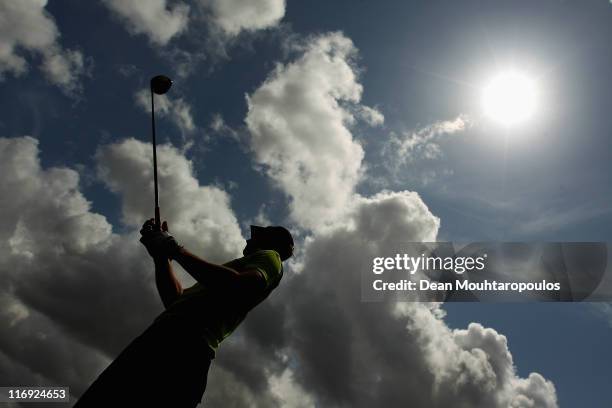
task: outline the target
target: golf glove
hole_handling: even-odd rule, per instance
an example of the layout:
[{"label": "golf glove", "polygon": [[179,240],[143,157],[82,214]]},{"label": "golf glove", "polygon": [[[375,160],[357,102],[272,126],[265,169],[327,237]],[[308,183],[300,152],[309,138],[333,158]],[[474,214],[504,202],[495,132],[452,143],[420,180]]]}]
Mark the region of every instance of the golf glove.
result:
[{"label": "golf glove", "polygon": [[151,256],[155,258],[162,256],[172,259],[176,257],[182,247],[178,243],[173,236],[170,235],[167,231],[161,230],[154,224],[153,220],[147,220],[140,231],[141,235],[140,241],[145,247]]}]

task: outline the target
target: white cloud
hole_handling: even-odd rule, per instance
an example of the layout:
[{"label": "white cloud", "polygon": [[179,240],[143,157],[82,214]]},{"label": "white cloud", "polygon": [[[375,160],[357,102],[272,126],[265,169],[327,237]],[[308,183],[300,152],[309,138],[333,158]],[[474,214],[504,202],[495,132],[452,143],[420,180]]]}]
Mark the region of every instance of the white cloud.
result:
[{"label": "white cloud", "polygon": [[351,207],[348,220],[343,222],[369,239],[376,242],[383,241],[389,242],[414,241],[432,242],[436,240],[440,222],[439,218],[434,216],[416,192],[405,191],[397,192],[383,191],[369,198],[356,197]]},{"label": "white cloud", "polygon": [[338,32],[313,38],[305,45],[302,55],[295,61],[285,65],[279,64],[262,85],[251,95],[247,96],[248,108],[246,122],[251,135],[251,146],[257,162],[265,166],[266,172],[289,196],[292,218],[303,226],[314,229],[333,221],[348,205],[361,173],[361,164],[364,154],[362,147],[354,141],[346,124],[355,120],[351,112],[343,107],[342,103],[358,104],[361,97],[362,89],[352,65],[356,50],[351,41]]},{"label": "white cloud", "polygon": [[37,140],[26,137],[15,139],[0,139],[0,154],[3,158],[0,164],[0,174],[5,175],[0,180],[0,190],[11,196],[3,201],[4,215],[7,219],[0,237],[5,239],[13,253],[38,253],[42,250],[57,253],[68,251],[84,252],[93,246],[103,245],[108,239],[111,233],[111,227],[102,216],[89,212],[90,204],[78,191],[78,172],[64,168],[52,168],[46,171],[41,170],[37,155]]},{"label": "white cloud", "polygon": [[44,53],[45,57],[41,68],[49,80],[69,93],[73,93],[80,90],[81,86],[78,82],[78,76],[85,73],[87,69],[83,55],[80,51],[55,49]]},{"label": "white cloud", "polygon": [[[200,186],[193,175],[192,164],[175,148],[168,145],[159,145],[158,150],[158,175],[162,218],[167,219],[170,225],[171,231],[192,245],[194,249],[202,250],[208,256],[218,260],[226,260],[239,255],[243,245],[239,225],[230,207],[229,197],[225,191],[213,186]],[[112,191],[122,196],[122,221],[128,226],[139,227],[145,219],[153,216],[153,177],[151,145],[131,138],[121,142],[100,148],[96,156],[98,164],[98,173]]]},{"label": "white cloud", "polygon": [[[114,233],[106,218],[91,211],[91,206],[79,190],[79,173],[67,168],[41,168],[37,141],[29,137],[0,139],[0,189],[2,197],[0,245],[0,376],[20,384],[48,384],[68,385],[76,395],[80,394],[118,352],[141,331],[162,308],[155,292],[151,261],[138,241],[138,234],[133,228],[152,215],[151,146],[131,139],[101,148],[98,153],[99,167],[106,183],[123,196],[124,219],[129,229],[123,234]],[[172,147],[161,145],[160,150],[160,178],[162,213],[179,240],[197,253],[218,261],[226,261],[238,255],[243,246],[239,226],[229,206],[229,196],[218,188],[199,186],[191,171],[190,163]]]},{"label": "white cloud", "polygon": [[510,398],[511,402],[510,408],[529,408],[533,407],[554,408],[558,407],[558,402],[556,396],[556,390],[553,383],[547,380],[539,374],[535,373],[531,373],[527,378],[515,378],[513,382],[513,391]]},{"label": "white cloud", "polygon": [[278,26],[285,12],[285,0],[195,0],[191,1],[181,0],[104,0],[102,1],[127,31],[133,35],[142,35],[146,37],[162,59],[170,61],[173,68],[173,75],[179,78],[185,78],[197,72],[201,72],[201,62],[206,61],[206,69],[210,74],[219,62],[229,59],[228,48],[235,46],[247,46],[244,40],[251,41],[252,36],[238,36],[242,33],[254,34],[259,31]]},{"label": "white cloud", "polygon": [[[207,48],[205,54],[225,54],[225,43],[243,32],[252,32],[277,26],[285,13],[285,0],[200,0],[193,2],[197,6],[193,7],[185,1],[153,0],[103,0],[103,2],[119,19],[131,34],[144,34],[153,45],[163,47],[163,55],[174,60],[179,76],[185,76],[194,71],[194,64],[206,58],[201,47]],[[190,41],[197,46],[198,50],[189,50],[177,47],[167,47],[171,40],[184,34],[190,29]]]},{"label": "white cloud", "polygon": [[278,24],[285,14],[285,0],[200,0],[202,4],[210,9],[212,21],[228,36],[236,36],[242,31],[251,31],[269,28]]},{"label": "white cloud", "polygon": [[[345,215],[326,230],[306,239],[301,274],[288,274],[277,292],[250,314],[239,330],[223,345],[211,371],[205,403],[238,406],[397,406],[409,404],[415,407],[449,406],[494,407],[556,407],[554,386],[536,373],[524,379],[517,377],[505,337],[476,323],[465,330],[450,330],[444,323],[438,305],[361,303],[360,281],[355,276],[360,267],[397,240],[426,241],[435,240],[440,223],[415,192],[382,192],[370,198],[355,197]],[[133,231],[115,235],[105,218],[92,212],[78,188],[78,173],[64,168],[44,169],[40,167],[36,142],[33,138],[0,139],[0,188],[3,193],[0,239],[0,277],[4,315],[0,322],[0,371],[28,383],[69,384],[77,396],[115,354],[148,324],[160,307],[152,281],[151,266]],[[193,177],[189,161],[171,146],[160,146],[160,185],[162,213],[180,240],[208,258],[227,260],[240,249],[240,232],[225,193],[212,187],[201,187]],[[131,139],[99,148],[97,159],[103,181],[122,198],[122,215],[128,226],[136,226],[152,213],[151,158],[150,145]],[[23,248],[13,254],[9,241],[20,228],[31,256],[23,256]]]},{"label": "white cloud", "polygon": [[[184,137],[196,129],[191,111],[191,105],[182,98],[172,98],[167,95],[155,95],[155,106],[156,116],[163,117],[168,117],[181,131]],[[135,94],[135,98],[137,105],[150,115],[151,108],[150,93],[150,89],[141,89]]]},{"label": "white cloud", "polygon": [[128,31],[133,34],[145,34],[153,44],[164,46],[173,38],[177,36],[187,29],[189,17],[190,7],[183,2],[174,3],[171,7],[166,0],[103,0],[104,4],[120,18],[124,23]]},{"label": "white cloud", "polygon": [[237,130],[226,124],[226,123],[222,115],[218,113],[212,115],[212,119],[208,127],[216,134],[223,137],[228,137],[234,140],[240,144],[242,140],[241,133]]},{"label": "white cloud", "polygon": [[[252,315],[245,330],[254,345],[257,338],[278,338],[290,361],[277,357],[290,371],[279,370],[269,378],[274,387],[281,388],[283,375],[292,400],[320,406],[400,406],[429,407],[445,406],[486,407],[531,406],[557,407],[554,386],[535,373],[522,380],[516,374],[504,336],[475,323],[466,330],[451,330],[442,319],[444,313],[437,304],[414,303],[365,303],[361,301],[360,270],[387,249],[402,241],[435,241],[440,223],[416,192],[381,192],[371,197],[362,197],[353,191],[362,171],[363,149],[353,139],[348,127],[361,112],[353,106],[359,103],[362,90],[352,65],[355,49],[349,39],[336,33],[314,37],[304,46],[302,55],[294,62],[277,66],[264,83],[248,98],[249,110],[246,120],[251,136],[251,146],[256,160],[289,197],[292,220],[314,232],[303,241],[298,273],[288,277],[276,298],[267,303],[267,318],[277,322],[264,333],[258,324],[263,318],[258,312]],[[415,133],[416,142],[407,142],[404,154],[424,144],[431,144],[440,135],[459,131],[467,126],[467,119],[460,117],[456,120],[437,123]],[[382,124],[383,118],[361,108],[370,115],[369,124]],[[254,372],[241,378],[253,378]]]},{"label": "white cloud", "polygon": [[467,330],[451,330],[442,320],[444,313],[437,304],[421,303],[365,303],[361,301],[359,270],[390,246],[396,245],[398,241],[428,241],[436,238],[439,223],[415,192],[386,192],[358,202],[344,222],[310,238],[304,250],[303,271],[284,284],[274,307],[284,307],[285,330],[282,336],[287,355],[291,356],[292,377],[307,395],[318,406],[392,406],[433,407],[451,406],[468,407],[499,407],[520,406],[557,407],[554,385],[535,373],[524,379],[518,377],[504,336],[479,324],[471,324]]},{"label": "white cloud", "polygon": [[[98,351],[80,342],[65,332],[64,328],[55,321],[34,309],[28,311],[27,315],[9,325],[0,324],[0,354],[6,357],[0,361],[0,372],[6,384],[39,384],[71,386],[71,393],[80,393],[83,389],[83,382],[82,375],[89,375],[93,372],[101,370],[109,363],[108,358]],[[18,299],[3,291],[0,295],[0,319],[4,322],[7,317],[7,310],[17,307],[26,308]]]},{"label": "white cloud", "polygon": [[59,43],[60,34],[53,18],[45,9],[47,2],[43,0],[24,0],[20,1],[0,0],[0,80],[4,77],[6,73],[11,73],[17,76],[24,74],[28,69],[28,63],[20,50],[28,51],[41,58],[41,69],[49,81],[58,86],[69,95],[74,95],[81,90],[80,78],[88,72],[84,55],[78,50],[63,49]]},{"label": "white cloud", "polygon": [[[452,330],[442,321],[443,311],[435,304],[362,303],[358,270],[392,244],[402,241],[435,241],[440,223],[416,192],[383,192],[364,198],[353,191],[362,171],[363,148],[353,139],[348,127],[359,113],[361,90],[353,67],[354,47],[350,40],[338,33],[311,38],[296,61],[278,66],[261,87],[248,97],[249,109],[247,120],[255,159],[290,198],[292,219],[315,232],[301,242],[300,274],[288,272],[279,289],[247,317],[238,331],[223,344],[211,371],[205,403],[215,406],[382,406],[557,407],[554,386],[538,374],[518,378],[504,336],[475,323],[464,330]],[[106,361],[98,352],[113,356],[145,326],[160,308],[151,277],[151,266],[133,231],[116,235],[104,217],[94,213],[78,189],[78,173],[68,169],[41,169],[35,139],[0,139],[0,186],[5,210],[0,217],[6,228],[0,231],[0,279],[8,305],[0,325],[0,340],[0,370],[40,382],[63,382],[80,393]],[[199,186],[188,161],[177,149],[166,145],[159,146],[160,199],[162,214],[179,240],[211,260],[224,261],[237,254],[242,245],[240,231],[226,193],[218,188]],[[136,227],[152,214],[151,145],[130,139],[99,148],[96,158],[100,177],[121,198],[122,218],[127,227]],[[32,358],[18,352],[14,344],[38,336],[36,330],[42,326],[57,342],[37,345],[26,350],[62,351],[57,359]],[[63,373],[56,362],[75,361],[63,370],[78,372],[79,376]],[[7,329],[10,322],[25,329],[18,337]],[[26,372],[21,365],[47,376],[43,381]],[[371,111],[370,125],[381,121]],[[49,322],[35,318],[39,310]]]},{"label": "white cloud", "polygon": [[376,109],[366,106],[359,106],[357,113],[359,117],[371,126],[379,126],[383,125],[384,121],[384,116],[381,112]]},{"label": "white cloud", "polygon": [[396,167],[411,161],[417,158],[434,159],[441,155],[441,151],[438,142],[441,137],[463,131],[471,125],[469,118],[464,115],[460,115],[452,120],[436,122],[411,132],[404,132],[400,137],[396,133],[392,133],[388,142],[384,147],[384,153],[388,160]]},{"label": "white cloud", "polygon": [[211,129],[216,132],[222,132],[223,130],[226,126],[225,122],[221,114],[217,113],[215,113],[210,124]]},{"label": "white cloud", "polygon": [[408,331],[417,328],[420,332],[423,356],[434,376],[433,383],[435,406],[445,406],[450,404],[454,406],[513,407],[539,407],[548,408],[557,407],[556,392],[553,384],[536,373],[532,373],[525,379],[517,377],[511,353],[509,352],[506,337],[489,328],[484,328],[481,324],[471,323],[466,330],[451,330],[439,319],[434,319],[423,309],[419,312],[415,312],[413,305],[399,303],[396,309],[396,316],[409,320]]},{"label": "white cloud", "polygon": [[297,383],[295,382],[294,375],[291,369],[287,368],[279,375],[273,375],[268,379],[271,392],[276,397],[283,408],[312,408],[316,407],[313,398],[305,392],[303,388]]},{"label": "white cloud", "polygon": [[[111,227],[101,215],[90,212],[90,205],[78,190],[78,173],[66,168],[42,169],[38,158],[37,141],[31,137],[10,139],[0,138],[0,190],[3,194],[0,239],[0,299],[5,315],[0,321],[0,350],[18,365],[26,365],[32,372],[42,374],[55,384],[70,384],[77,391],[83,389],[82,373],[90,374],[108,361],[78,340],[86,339],[100,348],[116,346],[116,336],[120,339],[126,326],[119,320],[114,322],[117,332],[101,334],[94,328],[96,324],[114,324],[108,313],[107,302],[126,294],[118,285],[137,282],[140,274],[122,275],[113,260],[121,257],[121,249],[130,247],[111,232]],[[128,300],[123,304],[138,313],[142,311],[142,305],[150,305],[145,297],[142,303]],[[135,258],[127,259],[123,267],[139,269]],[[108,252],[117,256],[101,263],[101,255]],[[105,289],[109,290],[104,297],[94,295]]]}]

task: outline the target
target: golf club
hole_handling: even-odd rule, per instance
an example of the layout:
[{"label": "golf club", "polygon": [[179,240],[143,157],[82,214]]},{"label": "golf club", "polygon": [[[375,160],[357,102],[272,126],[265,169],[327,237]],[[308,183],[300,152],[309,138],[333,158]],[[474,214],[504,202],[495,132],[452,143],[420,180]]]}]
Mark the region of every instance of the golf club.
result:
[{"label": "golf club", "polygon": [[161,229],[161,220],[159,204],[158,189],[157,162],[156,143],[156,132],[154,106],[154,94],[163,95],[169,90],[172,85],[172,80],[166,76],[162,75],[159,75],[152,78],[150,82],[151,100],[152,136],[153,150],[154,183],[155,211],[155,225]]}]

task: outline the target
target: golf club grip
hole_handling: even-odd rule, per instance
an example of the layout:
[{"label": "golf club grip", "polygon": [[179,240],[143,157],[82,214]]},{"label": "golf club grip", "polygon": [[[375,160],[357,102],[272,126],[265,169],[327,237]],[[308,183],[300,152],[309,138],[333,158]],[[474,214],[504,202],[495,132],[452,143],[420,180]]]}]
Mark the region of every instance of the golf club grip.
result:
[{"label": "golf club grip", "polygon": [[161,230],[161,223],[160,210],[159,206],[156,206],[155,209],[155,225],[159,227]]}]

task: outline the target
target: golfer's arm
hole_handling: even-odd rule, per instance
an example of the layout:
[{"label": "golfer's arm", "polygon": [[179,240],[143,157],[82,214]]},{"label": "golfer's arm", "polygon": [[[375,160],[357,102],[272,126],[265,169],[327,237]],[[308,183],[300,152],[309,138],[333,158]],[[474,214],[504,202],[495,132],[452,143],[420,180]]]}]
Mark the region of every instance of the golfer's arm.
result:
[{"label": "golfer's arm", "polygon": [[204,260],[191,253],[183,247],[174,259],[197,281],[201,284],[226,290],[228,289],[255,293],[265,288],[265,280],[259,271],[254,270],[240,273],[232,269],[225,266],[211,263]]},{"label": "golfer's arm", "polygon": [[165,308],[168,308],[183,292],[182,286],[175,276],[172,266],[169,260],[164,258],[165,259],[155,259],[155,277],[157,289]]}]

